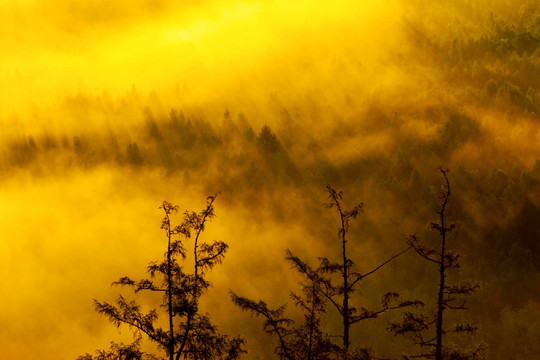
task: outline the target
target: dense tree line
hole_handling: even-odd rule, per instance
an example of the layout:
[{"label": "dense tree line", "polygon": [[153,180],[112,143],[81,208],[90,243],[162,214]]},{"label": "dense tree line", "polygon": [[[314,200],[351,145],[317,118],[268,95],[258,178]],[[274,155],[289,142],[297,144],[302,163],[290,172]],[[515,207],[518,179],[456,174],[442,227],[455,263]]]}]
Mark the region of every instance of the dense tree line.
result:
[{"label": "dense tree line", "polygon": [[[254,130],[241,116],[230,116],[229,131],[209,122],[190,119],[177,114],[166,120],[147,124],[146,140],[127,139],[119,135],[104,138],[99,136],[55,137],[30,137],[13,142],[4,153],[2,171],[5,175],[20,168],[31,169],[36,175],[65,171],[66,167],[89,169],[112,164],[128,171],[162,170],[166,175],[183,178],[187,185],[191,176],[201,178],[207,191],[218,188],[235,195],[237,200],[256,211],[258,206],[271,206],[274,214],[287,213],[287,206],[279,201],[253,201],[254,197],[259,199],[267,194],[278,194],[285,187],[308,193],[325,183],[333,183],[341,187],[366,189],[373,203],[382,198],[392,207],[395,218],[416,222],[420,229],[423,219],[429,218],[429,207],[435,207],[430,190],[436,179],[425,169],[435,169],[441,159],[447,159],[454,169],[455,211],[458,221],[468,230],[460,233],[464,240],[462,249],[467,255],[465,262],[483,285],[481,293],[494,301],[480,306],[472,299],[473,319],[489,321],[495,327],[513,329],[511,323],[507,327],[499,321],[511,322],[511,317],[499,318],[497,314],[510,313],[525,308],[535,312],[529,302],[539,298],[537,283],[540,266],[538,254],[538,215],[540,211],[540,198],[537,190],[540,183],[540,162],[527,166],[509,157],[493,155],[477,167],[452,162],[452,155],[468,144],[486,141],[486,135],[476,119],[453,111],[448,116],[443,108],[430,110],[426,115],[443,119],[437,138],[419,141],[399,136],[399,123],[387,129],[388,133],[395,134],[395,149],[391,155],[384,153],[350,159],[337,163],[331,160],[322,147],[313,146],[308,133],[293,147],[287,147],[284,139],[293,135],[268,127]],[[383,233],[393,227],[384,225],[384,219],[377,219],[369,229],[372,240],[385,238]],[[484,332],[486,343],[492,344],[500,336],[490,329]],[[314,200],[312,195],[302,207],[310,209]],[[346,135],[335,134],[336,141],[342,141]],[[360,196],[360,190],[354,190],[352,196]],[[419,214],[415,220],[410,214]],[[212,176],[219,171],[220,177]],[[425,206],[418,207],[420,200]]]},{"label": "dense tree line", "polygon": [[[465,262],[483,284],[481,294],[494,300],[481,306],[472,299],[471,305],[475,310],[471,317],[494,324],[489,329],[497,327],[512,329],[511,316],[500,318],[496,315],[526,308],[533,313],[535,308],[529,304],[540,296],[537,285],[540,264],[538,254],[538,215],[540,211],[540,198],[537,190],[540,183],[540,162],[527,166],[495,153],[477,167],[452,163],[452,155],[466,144],[485,141],[486,136],[477,120],[454,111],[447,116],[445,109],[432,109],[425,115],[444,119],[436,139],[418,140],[399,136],[399,123],[387,129],[388,133],[395,134],[395,150],[390,156],[384,153],[350,159],[337,163],[332,161],[321,147],[313,146],[308,133],[293,147],[287,147],[282,139],[292,136],[281,129],[274,131],[271,126],[255,130],[240,116],[231,117],[226,133],[220,126],[201,120],[192,120],[177,114],[165,121],[148,122],[145,140],[126,139],[119,135],[105,138],[99,136],[55,137],[30,137],[13,142],[4,153],[2,175],[21,168],[30,169],[37,174],[53,173],[70,167],[88,169],[112,164],[128,171],[135,170],[162,169],[167,176],[181,176],[188,184],[190,175],[199,177],[208,191],[218,188],[236,196],[237,200],[256,210],[258,206],[271,206],[275,215],[289,211],[283,202],[275,201],[270,203],[251,200],[268,194],[279,193],[285,187],[309,193],[326,182],[369,191],[373,203],[379,198],[391,204],[395,217],[415,222],[421,228],[422,219],[430,218],[429,208],[434,206],[430,189],[435,180],[427,170],[436,168],[440,159],[446,159],[453,166],[454,204],[457,219],[467,230],[460,233],[464,240],[462,249],[467,255]],[[383,232],[392,228],[383,225],[384,220],[377,219],[369,230],[372,239],[384,239]],[[493,344],[500,336],[490,329],[484,332],[486,343]],[[310,198],[303,206],[310,209],[314,200]],[[336,135],[336,141],[341,141],[346,135]],[[419,201],[431,205],[418,207]],[[415,212],[419,215],[415,220],[412,216]],[[212,176],[218,170],[220,177]],[[507,327],[499,321],[509,322]]]}]

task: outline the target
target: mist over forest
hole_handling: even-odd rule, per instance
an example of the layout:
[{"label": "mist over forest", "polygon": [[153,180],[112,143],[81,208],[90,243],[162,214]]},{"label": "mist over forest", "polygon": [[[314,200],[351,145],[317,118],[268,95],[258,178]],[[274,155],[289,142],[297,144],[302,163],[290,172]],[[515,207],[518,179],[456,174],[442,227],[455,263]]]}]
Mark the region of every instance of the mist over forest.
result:
[{"label": "mist over forest", "polygon": [[[409,235],[435,245],[438,237],[428,226],[438,219],[438,193],[445,182],[438,168],[447,168],[452,191],[447,216],[455,225],[447,244],[461,254],[459,271],[449,273],[450,280],[475,280],[481,287],[467,300],[468,310],[462,314],[479,326],[474,336],[454,340],[461,347],[485,344],[485,359],[535,359],[540,352],[540,6],[532,0],[382,1],[248,1],[134,1],[127,3],[63,0],[50,3],[22,1],[0,3],[0,183],[0,359],[70,359],[108,347],[112,341],[133,342],[132,330],[116,327],[94,311],[94,300],[113,302],[120,295],[144,302],[144,312],[160,306],[160,298],[109,285],[123,276],[144,278],[148,264],[161,258],[167,246],[161,225],[163,200],[179,205],[179,213],[172,215],[172,223],[181,223],[183,211],[201,211],[207,196],[217,194],[214,219],[204,228],[204,241],[222,240],[229,247],[222,263],[206,275],[212,285],[200,300],[200,311],[208,314],[222,333],[246,338],[244,359],[278,359],[276,337],[263,332],[263,320],[244,312],[232,303],[230,291],[276,308],[286,303],[286,315],[299,322],[302,316],[289,292],[300,292],[303,278],[285,257],[287,249],[315,268],[320,258],[339,259],[342,249],[337,235],[341,225],[334,209],[328,209],[328,185],[343,193],[343,203],[348,209],[362,202],[363,210],[349,227],[347,249],[359,272],[367,272],[406,248]],[[350,300],[360,307],[377,307],[383,294],[394,290],[403,299],[421,299],[428,311],[435,303],[437,272],[411,249],[362,281]],[[398,359],[412,349],[408,339],[389,333],[388,324],[402,318],[405,310],[397,309],[351,327],[351,346],[369,349],[370,359]],[[322,324],[327,333],[340,336],[339,314],[328,305]],[[142,341],[145,352],[158,353],[156,345]]]}]

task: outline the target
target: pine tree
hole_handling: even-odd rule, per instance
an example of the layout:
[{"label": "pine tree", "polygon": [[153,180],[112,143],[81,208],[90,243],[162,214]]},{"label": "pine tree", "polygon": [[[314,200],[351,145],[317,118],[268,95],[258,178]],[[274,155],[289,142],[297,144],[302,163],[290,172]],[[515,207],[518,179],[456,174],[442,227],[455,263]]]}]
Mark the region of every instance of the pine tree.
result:
[{"label": "pine tree", "polygon": [[[409,237],[408,242],[420,257],[436,266],[438,273],[438,279],[435,311],[431,314],[406,312],[401,322],[389,324],[388,330],[396,335],[408,335],[415,345],[424,350],[419,354],[412,355],[410,357],[440,360],[475,360],[483,358],[484,346],[480,345],[471,350],[464,350],[450,345],[445,341],[446,335],[455,334],[472,334],[476,332],[477,327],[465,321],[455,324],[450,328],[445,328],[444,314],[446,310],[467,310],[466,302],[463,298],[469,296],[479,289],[479,285],[473,282],[465,282],[453,285],[449,284],[447,280],[449,270],[457,270],[461,267],[459,263],[460,255],[456,251],[448,249],[448,237],[455,228],[455,223],[448,224],[447,215],[447,210],[451,194],[450,183],[448,177],[449,169],[439,168],[444,180],[444,185],[438,195],[440,206],[437,211],[438,222],[431,222],[430,228],[439,234],[439,248],[432,248],[419,241],[417,237],[413,235]],[[456,303],[459,299],[460,303]]]},{"label": "pine tree", "polygon": [[[330,201],[325,207],[336,209],[340,222],[338,234],[341,253],[341,261],[333,262],[324,257],[320,259],[319,268],[313,268],[287,249],[286,259],[292,263],[294,269],[304,276],[305,280],[302,284],[303,296],[291,295],[293,299],[304,315],[305,321],[297,326],[290,318],[283,317],[285,306],[271,310],[263,301],[256,302],[233,294],[233,302],[243,310],[251,312],[266,319],[264,327],[266,331],[277,336],[279,340],[276,352],[282,359],[317,359],[321,356],[327,359],[371,359],[371,349],[357,348],[351,350],[350,327],[363,320],[376,318],[389,310],[405,307],[420,305],[415,301],[398,301],[399,295],[393,291],[383,295],[380,309],[370,310],[363,308],[359,311],[351,303],[351,295],[357,290],[357,286],[361,280],[374,273],[399,256],[407,251],[410,247],[394,255],[373,269],[362,274],[354,271],[355,265],[349,255],[347,246],[351,220],[356,218],[364,206],[360,203],[349,210],[344,209],[342,202],[342,193],[327,185]],[[338,313],[343,325],[342,346],[332,343],[334,337],[324,332],[321,321],[326,308],[326,304],[330,304]]]},{"label": "pine tree", "polygon": [[334,307],[342,321],[342,338],[341,357],[345,359],[371,359],[371,349],[363,348],[351,349],[350,328],[363,320],[376,318],[389,310],[418,305],[417,301],[397,301],[400,295],[395,292],[388,292],[382,296],[380,309],[370,310],[363,307],[359,310],[351,303],[351,297],[356,291],[360,281],[376,272],[393,260],[410,249],[410,247],[392,256],[372,270],[362,273],[354,271],[356,265],[348,253],[348,236],[350,229],[350,221],[355,219],[362,212],[363,206],[362,202],[348,210],[343,207],[342,192],[337,191],[328,184],[327,188],[330,202],[324,205],[330,209],[335,209],[339,217],[339,225],[338,236],[341,253],[340,261],[332,261],[325,257],[321,257],[318,268],[313,268],[296,256],[289,252],[288,258],[300,273],[304,274],[313,283],[320,295]]},{"label": "pine tree", "polygon": [[[136,281],[128,277],[123,277],[113,284],[132,288],[136,294],[145,291],[162,294],[163,298],[161,307],[164,311],[153,310],[147,313],[143,313],[139,304],[120,296],[114,305],[103,302],[95,301],[96,311],[108,317],[110,321],[118,327],[126,325],[135,331],[137,338],[133,344],[127,345],[112,343],[111,349],[98,351],[95,356],[87,354],[78,360],[100,360],[105,359],[146,360],[164,358],[144,353],[140,348],[140,342],[143,337],[156,344],[169,360],[190,359],[204,360],[215,359],[238,359],[243,352],[244,339],[237,337],[230,337],[219,333],[217,327],[211,322],[208,314],[200,313],[199,300],[211,285],[205,278],[206,273],[216,265],[221,263],[228,248],[224,242],[216,241],[210,244],[201,242],[201,235],[209,221],[215,216],[214,209],[215,196],[209,196],[207,200],[206,208],[199,213],[185,211],[182,224],[176,226],[172,225],[171,216],[178,212],[178,207],[164,201],[161,207],[165,214],[161,226],[167,241],[167,250],[162,261],[150,264],[147,270],[149,278]],[[186,259],[187,254],[184,241],[192,238],[193,272],[186,272],[178,261]],[[166,319],[167,327],[159,327],[160,314]]]},{"label": "pine tree", "polygon": [[302,294],[291,292],[290,297],[303,315],[303,322],[297,323],[292,319],[284,316],[286,305],[273,309],[268,307],[266,303],[262,301],[257,302],[231,293],[232,300],[241,310],[250,312],[255,315],[264,319],[264,329],[267,333],[275,335],[278,340],[275,351],[280,359],[295,360],[321,360],[338,359],[339,348],[332,343],[330,335],[323,330],[322,321],[325,314],[325,308],[326,302],[312,281],[301,282]]}]

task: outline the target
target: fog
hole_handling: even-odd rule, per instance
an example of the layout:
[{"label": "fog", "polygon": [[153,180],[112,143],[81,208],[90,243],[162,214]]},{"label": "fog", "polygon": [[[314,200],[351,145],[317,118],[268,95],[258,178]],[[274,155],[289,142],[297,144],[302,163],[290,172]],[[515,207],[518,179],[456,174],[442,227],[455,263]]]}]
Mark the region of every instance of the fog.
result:
[{"label": "fog", "polygon": [[[0,315],[2,359],[72,359],[117,340],[130,341],[131,331],[117,328],[93,311],[93,299],[113,301],[120,293],[133,296],[128,290],[109,286],[121,276],[143,277],[147,264],[158,259],[165,250],[159,207],[164,199],[186,210],[202,210],[206,196],[220,192],[216,202],[216,217],[202,236],[208,241],[221,239],[231,246],[224,262],[211,273],[212,288],[201,304],[223,332],[247,338],[247,358],[275,359],[273,339],[262,331],[262,322],[232,306],[228,290],[277,306],[287,302],[292,317],[298,316],[289,295],[301,279],[284,259],[287,248],[313,265],[319,256],[338,257],[340,249],[335,237],[340,225],[335,213],[325,208],[327,183],[343,191],[346,206],[364,203],[365,211],[351,227],[351,253],[359,269],[366,271],[405,247],[407,234],[434,239],[426,224],[436,219],[437,193],[442,181],[437,168],[449,167],[453,193],[449,214],[458,225],[452,245],[465,255],[459,278],[480,280],[483,289],[472,298],[468,316],[481,325],[473,342],[487,344],[489,359],[527,359],[539,352],[536,320],[540,314],[539,236],[540,182],[539,7],[532,1],[350,1],[191,1],[132,1],[127,3],[63,0],[47,3],[36,1],[8,1],[0,3],[0,266],[1,281]],[[406,253],[364,284],[354,300],[365,305],[377,304],[383,292],[394,291],[429,302],[434,276],[413,253]],[[384,325],[398,313],[355,326],[352,339],[355,346],[369,346],[381,357],[398,357],[410,345],[386,332]],[[329,309],[326,324],[330,332],[339,333],[339,319]],[[145,300],[156,307],[159,300],[150,297]]]}]

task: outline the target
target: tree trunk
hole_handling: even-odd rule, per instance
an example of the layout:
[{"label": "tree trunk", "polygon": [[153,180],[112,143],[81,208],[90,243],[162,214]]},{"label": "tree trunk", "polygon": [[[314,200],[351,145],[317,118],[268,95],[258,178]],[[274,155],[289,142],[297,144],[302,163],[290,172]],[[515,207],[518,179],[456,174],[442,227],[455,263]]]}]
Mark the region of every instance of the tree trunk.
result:
[{"label": "tree trunk", "polygon": [[174,325],[173,318],[174,316],[172,308],[173,304],[172,291],[172,282],[171,259],[171,227],[169,215],[170,214],[166,213],[167,223],[168,248],[167,251],[167,282],[168,304],[168,309],[169,325],[170,335],[168,348],[169,356],[169,360],[174,360],[174,349],[175,345],[174,334]]},{"label": "tree trunk", "polygon": [[343,345],[347,355],[350,342],[350,337],[349,333],[350,323],[349,295],[348,270],[348,260],[346,254],[346,228],[344,216],[338,202],[338,209],[340,214],[342,225],[341,233],[342,237],[342,246],[343,268]]},{"label": "tree trunk", "polygon": [[444,200],[439,213],[440,217],[440,226],[439,231],[442,238],[440,257],[440,267],[439,271],[440,275],[440,279],[438,295],[437,315],[436,332],[436,337],[435,360],[442,360],[442,348],[443,326],[443,313],[445,306],[444,300],[445,280],[445,272],[446,266],[445,262],[446,240],[446,234],[447,230],[445,226],[445,211],[450,195],[450,185],[445,171],[441,169],[441,171],[445,179],[447,188],[445,193],[442,195]]}]

